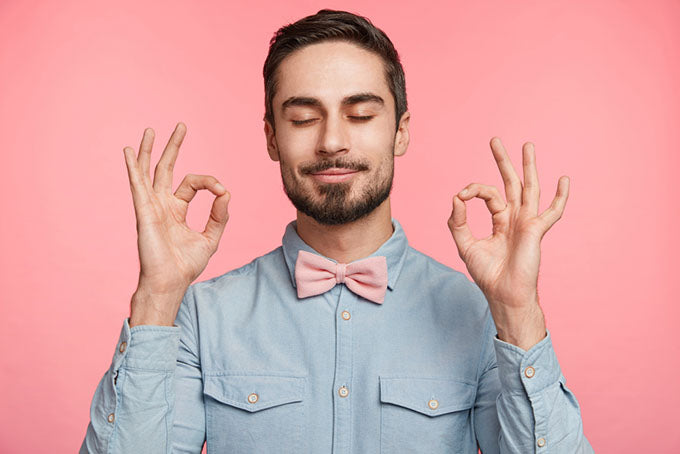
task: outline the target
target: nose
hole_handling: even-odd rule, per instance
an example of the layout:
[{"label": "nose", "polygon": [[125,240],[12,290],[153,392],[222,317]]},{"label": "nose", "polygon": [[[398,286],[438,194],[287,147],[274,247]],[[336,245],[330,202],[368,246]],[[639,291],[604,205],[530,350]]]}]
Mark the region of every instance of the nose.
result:
[{"label": "nose", "polygon": [[318,152],[324,155],[334,155],[338,153],[349,151],[349,145],[346,127],[342,119],[339,115],[329,115],[325,118],[323,126],[321,129],[321,134],[319,139]]}]

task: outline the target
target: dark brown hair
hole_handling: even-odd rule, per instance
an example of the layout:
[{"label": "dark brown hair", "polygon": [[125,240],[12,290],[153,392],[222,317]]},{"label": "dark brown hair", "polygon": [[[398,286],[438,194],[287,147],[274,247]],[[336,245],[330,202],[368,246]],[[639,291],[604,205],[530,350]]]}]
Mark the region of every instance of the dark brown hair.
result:
[{"label": "dark brown hair", "polygon": [[265,119],[275,128],[272,102],[277,89],[276,70],[283,60],[293,52],[308,45],[325,41],[345,41],[355,44],[380,56],[384,64],[386,80],[395,102],[396,128],[403,113],[407,111],[407,104],[404,72],[398,54],[391,41],[384,32],[373,25],[367,18],[344,11],[322,9],[315,14],[303,18],[294,23],[281,27],[270,40],[269,50],[263,69],[265,92]]}]

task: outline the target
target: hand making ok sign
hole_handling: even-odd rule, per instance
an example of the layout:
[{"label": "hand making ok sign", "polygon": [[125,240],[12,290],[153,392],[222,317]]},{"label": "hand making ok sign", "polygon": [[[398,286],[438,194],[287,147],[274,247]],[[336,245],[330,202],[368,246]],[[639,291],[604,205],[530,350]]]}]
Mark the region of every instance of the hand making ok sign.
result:
[{"label": "hand making ok sign", "polygon": [[[173,325],[182,298],[187,288],[201,273],[216,250],[228,219],[228,203],[230,195],[214,176],[187,174],[173,194],[172,189],[172,173],[181,145],[186,133],[186,126],[180,121],[173,132],[155,168],[153,183],[149,176],[150,159],[154,137],[153,129],[147,128],[144,132],[137,158],[132,147],[125,147],[124,152],[137,222],[140,270],[138,287],[132,299],[130,325],[143,324]],[[215,195],[211,211],[203,232],[194,231],[187,226],[186,219],[188,206],[198,191],[207,189]]]},{"label": "hand making ok sign", "polygon": [[[499,338],[512,342],[526,349],[545,336],[545,324],[538,304],[537,283],[540,258],[540,242],[544,235],[562,215],[568,196],[569,178],[563,175],[558,181],[557,192],[549,208],[539,215],[539,185],[536,167],[534,144],[528,142],[523,145],[523,167],[524,185],[519,178],[499,138],[495,137],[490,140],[491,149],[503,179],[507,202],[503,198],[496,187],[478,183],[470,183],[453,198],[453,208],[448,224],[459,253],[473,279],[485,295],[498,329]],[[481,239],[474,238],[466,221],[466,201],[476,197],[483,199],[492,215],[493,233],[488,237]]]}]

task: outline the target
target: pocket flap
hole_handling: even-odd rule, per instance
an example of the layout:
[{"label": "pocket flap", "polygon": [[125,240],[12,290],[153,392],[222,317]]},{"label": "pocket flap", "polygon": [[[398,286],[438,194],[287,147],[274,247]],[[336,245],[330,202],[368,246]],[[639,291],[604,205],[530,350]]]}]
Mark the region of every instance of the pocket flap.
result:
[{"label": "pocket flap", "polygon": [[295,376],[259,375],[206,374],[204,378],[204,393],[221,402],[248,411],[253,412],[288,403],[303,401],[305,377]]},{"label": "pocket flap", "polygon": [[410,378],[379,377],[380,385],[380,402],[401,406],[429,416],[434,416],[467,409],[473,407],[476,391],[476,387],[472,384],[455,379],[427,378],[422,377]]}]

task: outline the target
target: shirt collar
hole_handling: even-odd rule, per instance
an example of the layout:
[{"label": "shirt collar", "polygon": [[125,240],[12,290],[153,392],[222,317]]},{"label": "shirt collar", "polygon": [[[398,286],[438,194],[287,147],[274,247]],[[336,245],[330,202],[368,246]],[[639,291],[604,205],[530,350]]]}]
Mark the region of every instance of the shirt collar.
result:
[{"label": "shirt collar", "polygon": [[[394,230],[390,238],[386,241],[373,253],[368,256],[385,256],[386,258],[388,273],[388,281],[387,285],[390,290],[394,289],[396,282],[401,270],[405,259],[408,242],[405,233],[400,224],[395,218],[391,219]],[[296,287],[295,274],[295,265],[297,260],[298,250],[304,250],[322,256],[336,263],[338,262],[321,254],[306,243],[301,239],[296,230],[297,221],[293,220],[286,227],[282,240],[282,244],[284,256],[290,275],[293,287]]]}]

